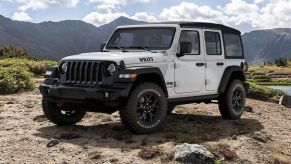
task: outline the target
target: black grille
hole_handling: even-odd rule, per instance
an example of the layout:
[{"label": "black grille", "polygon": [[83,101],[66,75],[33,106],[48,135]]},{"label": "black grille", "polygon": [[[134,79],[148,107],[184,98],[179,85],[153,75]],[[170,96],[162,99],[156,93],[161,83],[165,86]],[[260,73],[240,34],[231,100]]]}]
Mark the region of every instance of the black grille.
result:
[{"label": "black grille", "polygon": [[68,63],[68,65],[66,75],[66,83],[71,84],[80,84],[93,85],[98,84],[101,78],[99,72],[100,64],[99,62],[91,61],[71,61],[66,63]]}]

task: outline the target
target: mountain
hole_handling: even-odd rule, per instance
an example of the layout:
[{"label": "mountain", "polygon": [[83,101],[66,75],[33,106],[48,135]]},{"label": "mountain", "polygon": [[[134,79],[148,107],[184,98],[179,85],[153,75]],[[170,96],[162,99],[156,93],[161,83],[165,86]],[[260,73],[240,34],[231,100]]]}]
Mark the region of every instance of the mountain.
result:
[{"label": "mountain", "polygon": [[116,27],[120,25],[140,24],[144,22],[137,21],[123,17],[121,17],[108,24],[99,27],[86,23],[82,21],[74,20],[70,20],[58,22],[28,23],[28,22],[14,21],[10,19],[0,16],[0,46],[4,46],[10,44],[18,47],[22,47],[27,49],[31,54],[39,58],[51,59],[55,59],[57,60],[69,55],[77,54],[87,52],[92,52],[100,50],[100,46],[102,42],[106,41]]},{"label": "mountain", "polygon": [[254,64],[261,64],[268,61],[273,61],[277,58],[281,57],[290,58],[291,60],[291,29],[287,28],[276,28],[278,29],[260,30],[254,31],[247,33],[243,34],[242,39],[243,37],[244,48],[245,52],[246,60]]},{"label": "mountain", "polygon": [[[33,55],[39,58],[52,59],[58,60],[66,56],[87,52],[99,51],[101,43],[106,41],[110,36],[116,27],[122,25],[144,24],[144,22],[134,20],[124,17],[120,17],[109,23],[99,27],[77,20],[70,20],[58,22],[28,23],[30,22],[13,21],[0,15],[0,46],[4,46],[10,44],[19,47],[25,48]],[[272,61],[276,58],[282,57],[291,58],[291,29],[285,28],[277,28],[279,29],[260,30],[249,32],[242,35],[244,46],[246,60],[253,64],[261,64],[266,61]]]}]

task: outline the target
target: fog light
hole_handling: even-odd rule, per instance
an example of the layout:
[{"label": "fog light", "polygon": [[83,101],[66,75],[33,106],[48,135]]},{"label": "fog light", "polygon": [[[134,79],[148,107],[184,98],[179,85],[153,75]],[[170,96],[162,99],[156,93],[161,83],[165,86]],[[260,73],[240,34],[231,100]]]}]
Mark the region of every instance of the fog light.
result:
[{"label": "fog light", "polygon": [[106,92],[105,91],[104,96],[107,100],[109,98],[109,94],[110,93]]},{"label": "fog light", "polygon": [[45,76],[51,76],[52,75],[52,71],[46,71],[45,74]]},{"label": "fog light", "polygon": [[120,74],[119,77],[121,79],[135,79],[137,76],[137,74]]}]

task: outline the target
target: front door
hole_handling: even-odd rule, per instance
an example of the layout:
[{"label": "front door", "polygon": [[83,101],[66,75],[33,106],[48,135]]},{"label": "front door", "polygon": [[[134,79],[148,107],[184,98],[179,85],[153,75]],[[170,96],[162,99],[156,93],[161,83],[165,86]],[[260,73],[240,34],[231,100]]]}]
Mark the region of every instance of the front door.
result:
[{"label": "front door", "polygon": [[205,61],[203,53],[201,51],[201,39],[200,41],[202,31],[197,29],[183,29],[181,32],[180,37],[179,44],[182,42],[191,42],[192,46],[192,52],[188,54],[184,54],[184,56],[175,58],[175,93],[192,93],[199,92],[203,90],[204,90],[205,78]]}]

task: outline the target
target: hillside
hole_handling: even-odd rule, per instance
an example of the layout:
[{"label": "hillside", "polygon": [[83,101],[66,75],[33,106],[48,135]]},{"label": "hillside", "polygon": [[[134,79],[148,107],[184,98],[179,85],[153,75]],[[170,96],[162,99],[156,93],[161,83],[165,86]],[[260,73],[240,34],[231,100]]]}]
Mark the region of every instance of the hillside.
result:
[{"label": "hillside", "polygon": [[246,59],[252,63],[257,63],[261,64],[265,61],[274,61],[275,59],[280,57],[291,58],[291,29],[283,28],[280,28],[276,29],[262,30],[254,31],[250,32],[243,35],[243,39],[246,57]]},{"label": "hillside", "polygon": [[98,29],[97,27],[82,21],[75,20],[71,20],[59,22],[45,22],[36,24],[27,22],[16,21],[0,16],[0,47],[10,44],[16,46],[25,48],[33,55],[40,58],[51,59],[60,59],[66,56],[86,52],[90,52],[99,51],[100,44],[106,40],[117,26],[127,24],[136,24],[141,22],[136,21],[123,17],[121,17],[108,24],[101,26]]},{"label": "hillside", "polygon": [[[121,17],[107,24],[97,27],[82,21],[75,20],[71,20],[59,22],[45,22],[37,24],[33,23],[16,21],[0,16],[0,47],[9,44],[25,48],[32,54],[40,58],[53,59],[57,60],[69,55],[77,54],[87,52],[99,51],[101,42],[106,41],[116,27],[120,25],[128,25],[146,23],[144,22],[133,20],[125,17]],[[261,64],[265,61],[274,61],[275,58],[284,57],[291,58],[291,29],[277,28],[279,29],[259,30],[250,32],[243,34],[243,38],[246,60],[253,64]]]}]

